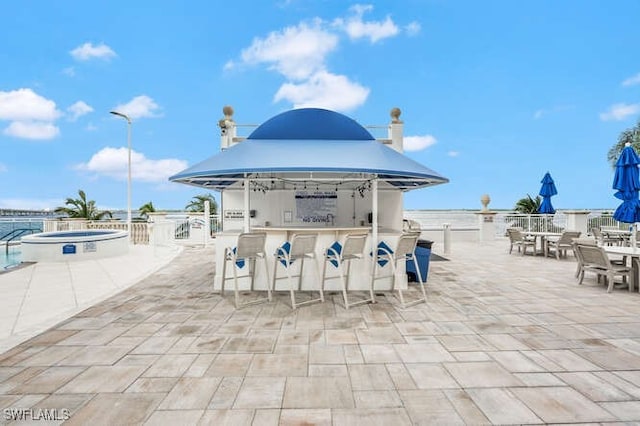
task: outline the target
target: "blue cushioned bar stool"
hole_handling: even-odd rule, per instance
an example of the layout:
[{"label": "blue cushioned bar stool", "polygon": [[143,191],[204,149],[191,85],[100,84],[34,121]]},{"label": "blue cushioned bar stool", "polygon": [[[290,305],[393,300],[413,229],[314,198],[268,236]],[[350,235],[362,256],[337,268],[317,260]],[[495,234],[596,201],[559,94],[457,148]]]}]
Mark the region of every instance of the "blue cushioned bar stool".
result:
[{"label": "blue cushioned bar stool", "polygon": [[[290,242],[286,242],[276,250],[275,255],[276,262],[274,267],[272,288],[275,290],[276,280],[288,278],[290,286],[289,288],[292,308],[295,309],[300,306],[317,302],[324,302],[324,296],[321,283],[319,283],[319,297],[301,302],[296,302],[295,292],[301,290],[302,278],[304,269],[305,259],[313,259],[315,266],[317,275],[319,278],[319,268],[315,251],[316,248],[317,234],[294,234]],[[277,272],[280,265],[286,270],[287,276],[277,277]],[[292,270],[295,266],[295,260],[299,261],[299,272],[296,276],[292,274]],[[294,283],[294,277],[297,277],[297,283]]]},{"label": "blue cushioned bar stool", "polygon": [[[366,303],[375,303],[375,296],[371,285],[369,290],[370,298],[349,303],[348,296],[351,261],[354,260],[363,259],[366,241],[368,234],[347,234],[343,244],[336,242],[326,250],[322,274],[322,291],[326,280],[333,279],[340,279],[341,283],[345,309],[349,309],[349,307]],[[331,277],[326,277],[326,271],[328,263],[337,269],[338,275]],[[346,271],[344,266],[346,262]]]},{"label": "blue cushioned bar stool", "polygon": [[[268,280],[269,275],[265,250],[266,232],[251,232],[239,234],[236,247],[229,247],[225,248],[225,258],[222,268],[221,294],[224,298],[225,286],[225,282],[230,279],[234,279],[234,303],[236,308],[247,306],[272,300],[272,296],[270,284]],[[241,303],[238,285],[238,279],[250,277],[250,290],[254,292],[254,285],[257,259],[262,259],[264,267],[265,276],[267,279],[267,297],[251,300],[247,302]],[[231,262],[233,273],[233,277],[226,277],[227,262]],[[238,277],[238,269],[247,268],[247,274]]]},{"label": "blue cushioned bar stool", "polygon": [[[416,271],[417,278],[422,295],[419,299],[406,303],[403,296],[402,290],[398,289],[398,297],[403,308],[415,305],[419,303],[426,302],[426,293],[422,276],[418,266],[415,251],[420,233],[403,233],[399,238],[394,252],[383,241],[378,245],[377,252],[374,258],[371,280],[373,288],[375,280],[391,276],[392,280],[391,291],[395,291],[396,282],[397,278],[398,262],[413,261]],[[387,275],[377,276],[378,269],[383,268],[389,264],[391,275]]]}]

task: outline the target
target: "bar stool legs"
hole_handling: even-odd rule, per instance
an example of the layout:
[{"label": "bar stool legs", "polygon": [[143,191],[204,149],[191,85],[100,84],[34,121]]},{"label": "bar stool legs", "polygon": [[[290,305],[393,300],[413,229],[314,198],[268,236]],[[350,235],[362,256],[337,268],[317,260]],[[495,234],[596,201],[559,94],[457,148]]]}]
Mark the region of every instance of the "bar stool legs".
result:
[{"label": "bar stool legs", "polygon": [[[238,238],[238,245],[234,248],[228,247],[225,249],[224,260],[222,267],[221,294],[224,298],[226,281],[233,279],[234,283],[234,304],[236,309],[265,302],[272,300],[272,290],[269,284],[267,286],[267,297],[257,299],[245,302],[241,302],[240,292],[238,282],[239,278],[250,277],[250,291],[254,292],[254,287],[257,259],[261,259],[264,266],[265,277],[269,276],[268,266],[264,250],[264,246],[266,238],[266,233],[242,233]],[[226,277],[227,262],[232,262],[233,277]],[[247,274],[243,276],[238,276],[238,269],[247,266]]]},{"label": "bar stool legs", "polygon": [[[280,279],[288,278],[291,304],[292,310],[301,306],[318,302],[324,302],[323,283],[320,283],[319,293],[319,297],[301,302],[296,302],[295,292],[301,290],[305,261],[307,259],[313,259],[316,267],[316,276],[319,277],[319,267],[317,258],[315,252],[317,234],[294,234],[291,240],[291,243],[287,242],[276,250],[275,256],[276,262],[274,268],[272,283],[272,288],[275,290],[277,280]],[[287,277],[277,277],[278,263],[286,269]],[[300,263],[300,270],[298,275],[293,275],[292,270],[293,264],[298,259]],[[297,283],[293,280],[297,276]]]},{"label": "bar stool legs", "polygon": [[398,295],[402,308],[410,307],[420,303],[426,303],[427,296],[423,280],[415,254],[415,249],[418,238],[418,234],[412,233],[406,233],[401,236],[398,241],[395,252],[390,249],[386,244],[379,244],[376,251],[373,262],[371,281],[371,286],[373,289],[375,280],[387,277],[385,276],[377,277],[377,270],[387,262],[390,264],[392,281],[391,290],[392,294],[396,289],[396,285],[398,266],[398,262],[403,261],[412,261],[416,271],[418,282],[422,296],[416,300],[405,302],[402,289],[397,289]]},{"label": "bar stool legs", "polygon": [[[323,291],[326,280],[339,278],[340,279],[345,309],[362,304],[369,303],[376,303],[372,282],[369,288],[369,298],[353,302],[349,302],[348,293],[351,268],[351,261],[355,259],[362,259],[367,234],[348,234],[345,239],[344,246],[336,243],[326,250],[321,280]],[[338,270],[338,276],[332,277],[327,277],[326,273],[327,263],[331,263]],[[346,264],[346,272],[345,269],[345,262]]]}]

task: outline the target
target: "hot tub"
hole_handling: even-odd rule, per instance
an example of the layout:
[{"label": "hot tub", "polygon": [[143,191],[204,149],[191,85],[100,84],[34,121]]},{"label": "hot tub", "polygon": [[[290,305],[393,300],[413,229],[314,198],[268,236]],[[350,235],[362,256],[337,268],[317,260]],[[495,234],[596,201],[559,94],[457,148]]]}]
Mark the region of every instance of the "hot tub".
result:
[{"label": "hot tub", "polygon": [[26,262],[52,262],[96,259],[122,255],[129,252],[128,234],[126,231],[108,230],[77,230],[75,231],[47,232],[25,236],[21,240],[21,261]]}]

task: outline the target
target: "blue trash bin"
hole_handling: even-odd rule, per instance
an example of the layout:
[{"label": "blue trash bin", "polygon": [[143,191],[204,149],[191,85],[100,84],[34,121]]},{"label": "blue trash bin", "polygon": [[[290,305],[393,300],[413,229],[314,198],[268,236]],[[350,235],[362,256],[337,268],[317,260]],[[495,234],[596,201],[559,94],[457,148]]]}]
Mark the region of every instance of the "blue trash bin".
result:
[{"label": "blue trash bin", "polygon": [[[427,240],[418,240],[415,251],[416,260],[420,271],[420,275],[425,283],[427,280],[431,250],[433,241]],[[407,272],[409,282],[417,282],[417,272],[413,260],[408,260],[406,263],[406,274]]]}]

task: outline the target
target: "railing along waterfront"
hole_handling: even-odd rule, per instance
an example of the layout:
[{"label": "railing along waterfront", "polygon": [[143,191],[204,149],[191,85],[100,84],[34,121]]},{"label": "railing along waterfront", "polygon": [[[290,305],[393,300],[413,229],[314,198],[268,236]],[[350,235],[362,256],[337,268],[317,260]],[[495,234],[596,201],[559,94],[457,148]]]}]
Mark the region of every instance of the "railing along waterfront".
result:
[{"label": "railing along waterfront", "polygon": [[[429,230],[433,232],[441,232],[446,223],[454,233],[463,233],[468,234],[473,231],[479,231],[479,222],[478,211],[466,210],[407,210],[403,213],[405,218],[417,221],[423,230]],[[496,236],[505,236],[507,227],[519,227],[529,231],[543,230],[560,232],[567,227],[567,215],[560,210],[553,215],[525,214],[512,211],[497,211],[494,219]],[[595,210],[588,214],[587,218],[589,231],[594,227],[608,226],[623,229],[628,229],[629,224],[620,223],[613,218],[611,211]]]}]

